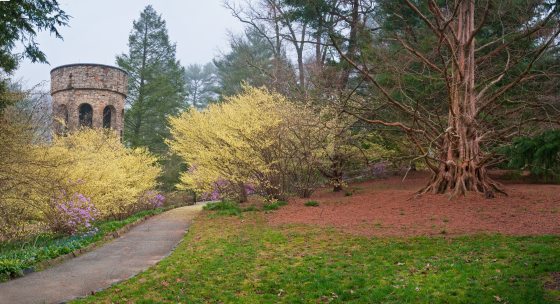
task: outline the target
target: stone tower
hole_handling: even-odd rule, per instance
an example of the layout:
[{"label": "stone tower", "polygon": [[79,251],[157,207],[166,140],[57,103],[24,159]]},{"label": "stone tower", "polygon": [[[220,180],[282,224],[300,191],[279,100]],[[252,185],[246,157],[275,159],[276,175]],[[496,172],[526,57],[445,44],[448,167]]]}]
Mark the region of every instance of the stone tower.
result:
[{"label": "stone tower", "polygon": [[51,92],[56,131],[58,133],[72,132],[80,127],[107,128],[115,130],[122,138],[124,123],[124,106],[127,95],[128,77],[126,71],[116,67],[98,64],[71,64],[57,67],[51,70]]}]

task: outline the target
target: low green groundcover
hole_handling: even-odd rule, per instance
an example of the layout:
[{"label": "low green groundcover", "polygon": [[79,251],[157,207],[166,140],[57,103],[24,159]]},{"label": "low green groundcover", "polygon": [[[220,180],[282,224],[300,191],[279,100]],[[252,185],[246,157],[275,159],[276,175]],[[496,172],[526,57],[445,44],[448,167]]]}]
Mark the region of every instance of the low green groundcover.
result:
[{"label": "low green groundcover", "polygon": [[159,208],[158,209],[143,211],[135,214],[123,220],[116,220],[97,223],[93,228],[97,228],[94,233],[89,233],[72,236],[63,236],[47,234],[36,236],[35,238],[24,241],[0,243],[0,282],[23,275],[24,271],[32,268],[39,263],[48,260],[67,254],[101,240],[107,235],[117,230],[146,216],[160,213],[165,209]]},{"label": "low green groundcover", "polygon": [[496,235],[483,235],[456,237],[372,238],[349,235],[333,229],[299,225],[273,227],[267,224],[265,212],[250,212],[240,216],[212,216],[216,211],[205,211],[195,222],[180,245],[171,255],[149,270],[129,280],[87,298],[78,300],[77,303],[341,303],[546,303],[555,302],[560,296],[557,291],[545,290],[544,285],[551,273],[560,271],[560,236],[517,237]]}]

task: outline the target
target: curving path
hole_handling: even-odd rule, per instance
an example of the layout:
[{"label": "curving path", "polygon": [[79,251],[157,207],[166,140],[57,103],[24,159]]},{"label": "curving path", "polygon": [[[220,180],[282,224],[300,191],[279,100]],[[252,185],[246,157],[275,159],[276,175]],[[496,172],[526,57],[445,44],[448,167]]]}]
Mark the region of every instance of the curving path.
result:
[{"label": "curving path", "polygon": [[48,269],[44,271],[33,273],[23,277],[0,284],[0,303],[61,303],[77,297],[85,296],[135,275],[153,265],[169,254],[180,241],[196,214],[202,209],[202,204],[174,209],[153,217],[134,227],[121,237],[110,242],[101,247]]}]

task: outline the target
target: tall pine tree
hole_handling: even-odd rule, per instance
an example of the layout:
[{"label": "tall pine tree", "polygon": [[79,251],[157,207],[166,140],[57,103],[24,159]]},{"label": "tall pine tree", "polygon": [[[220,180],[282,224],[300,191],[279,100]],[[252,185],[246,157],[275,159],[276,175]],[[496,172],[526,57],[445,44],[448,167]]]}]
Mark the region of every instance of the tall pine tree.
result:
[{"label": "tall pine tree", "polygon": [[185,79],[188,96],[187,100],[191,106],[199,110],[203,109],[208,106],[208,104],[217,99],[218,81],[216,74],[217,69],[211,61],[203,66],[199,64],[192,64],[187,67],[185,73]]},{"label": "tall pine tree", "polygon": [[280,93],[288,94],[291,89],[296,82],[293,69],[284,53],[277,54],[264,37],[263,37],[253,28],[247,28],[244,35],[236,36],[231,37],[230,44],[231,51],[213,60],[217,70],[216,75],[218,79],[218,92],[221,97],[234,95],[242,91],[242,83],[244,82],[255,87],[265,86]]},{"label": "tall pine tree", "polygon": [[176,58],[176,45],[170,42],[165,21],[149,4],[141,13],[139,19],[133,22],[133,28],[129,37],[129,53],[117,56],[117,65],[129,73],[129,95],[127,101],[129,106],[125,116],[125,142],[133,147],[145,146],[151,151],[158,154],[163,154],[168,150],[164,140],[169,136],[167,117],[178,113],[180,109],[185,107],[186,92],[184,78],[184,69]]}]

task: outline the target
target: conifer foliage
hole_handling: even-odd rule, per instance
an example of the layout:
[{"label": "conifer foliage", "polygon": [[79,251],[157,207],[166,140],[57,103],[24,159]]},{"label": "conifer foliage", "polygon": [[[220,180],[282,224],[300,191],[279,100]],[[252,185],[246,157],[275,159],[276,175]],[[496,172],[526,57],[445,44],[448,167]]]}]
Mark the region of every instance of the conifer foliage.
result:
[{"label": "conifer foliage", "polygon": [[521,137],[514,140],[513,144],[504,150],[510,161],[508,165],[511,167],[521,169],[527,169],[535,174],[547,177],[556,177],[560,176],[560,130],[549,130],[533,137]]},{"label": "conifer foliage", "polygon": [[139,19],[133,22],[133,28],[129,37],[129,53],[117,56],[117,65],[127,71],[129,75],[129,84],[128,109],[125,116],[125,141],[133,147],[146,146],[153,153],[164,153],[167,149],[164,141],[169,135],[166,117],[178,113],[185,105],[186,92],[184,78],[184,69],[176,58],[176,45],[170,41],[165,22],[152,6],[148,5],[141,13]]}]

